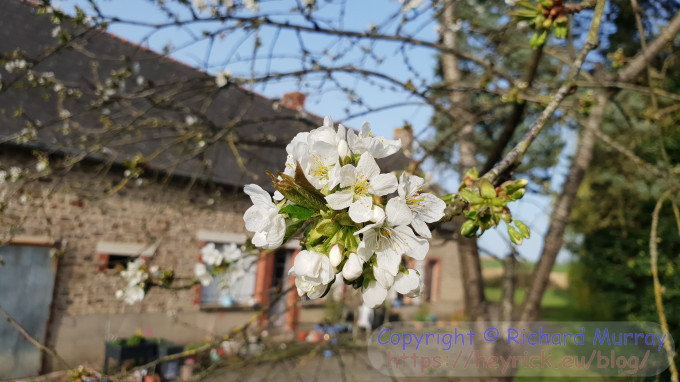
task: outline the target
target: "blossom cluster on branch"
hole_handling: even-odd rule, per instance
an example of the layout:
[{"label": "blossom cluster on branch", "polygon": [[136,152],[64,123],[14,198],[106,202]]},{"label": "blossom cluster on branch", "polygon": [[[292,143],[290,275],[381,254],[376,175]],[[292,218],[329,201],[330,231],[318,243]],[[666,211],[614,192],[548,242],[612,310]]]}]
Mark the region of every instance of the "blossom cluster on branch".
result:
[{"label": "blossom cluster on branch", "polygon": [[151,266],[150,268],[142,258],[138,258],[127,263],[126,269],[120,272],[120,276],[125,280],[126,284],[124,288],[117,290],[115,294],[117,299],[122,299],[127,303],[131,305],[143,300],[148,289],[150,278],[156,277],[160,277],[160,271],[158,266]]},{"label": "blossom cluster on branch", "polygon": [[326,117],[323,126],[311,131],[297,134],[286,148],[288,155],[284,171],[271,176],[276,190],[273,198],[258,185],[247,185],[244,189],[254,204],[244,214],[245,227],[255,234],[252,239],[253,245],[265,249],[275,249],[297,233],[302,233],[301,245],[305,249],[297,254],[289,274],[295,277],[295,283],[299,295],[311,299],[323,297],[338,278],[354,288],[361,290],[365,304],[372,307],[380,305],[385,299],[390,289],[411,297],[419,296],[424,286],[418,271],[405,267],[402,255],[423,261],[428,251],[431,234],[427,224],[438,221],[444,216],[445,202],[431,193],[423,192],[424,179],[403,172],[399,177],[391,173],[382,173],[376,161],[397,153],[401,147],[401,141],[373,136],[369,125],[365,122],[358,134],[340,125],[336,129],[330,117]]}]

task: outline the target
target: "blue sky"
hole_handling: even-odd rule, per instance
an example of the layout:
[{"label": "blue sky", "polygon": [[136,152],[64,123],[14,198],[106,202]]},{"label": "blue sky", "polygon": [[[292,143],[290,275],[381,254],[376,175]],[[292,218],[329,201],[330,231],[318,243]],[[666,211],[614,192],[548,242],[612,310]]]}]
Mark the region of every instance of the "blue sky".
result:
[{"label": "blue sky", "polygon": [[[134,25],[113,23],[109,28],[109,32],[159,52],[169,47],[173,58],[211,73],[228,69],[236,76],[249,78],[253,70],[258,73],[291,71],[300,69],[300,59],[296,54],[301,51],[298,35],[288,30],[277,35],[273,29],[262,28],[259,36],[262,46],[253,58],[255,36],[253,32],[234,31],[216,39],[211,46],[207,41],[195,43],[196,35],[221,27],[216,23],[199,23],[187,28],[170,27],[159,31]],[[250,89],[271,98],[279,98],[286,92],[301,91],[307,94],[306,110],[318,115],[331,115],[335,121],[357,128],[365,120],[369,121],[375,134],[392,137],[394,129],[403,125],[406,120],[413,126],[416,137],[423,138],[432,133],[429,126],[432,109],[412,96],[347,75],[341,75],[338,82],[351,89],[374,109],[394,103],[411,103],[410,105],[374,112],[368,115],[352,118],[346,117],[365,109],[351,103],[347,94],[327,86],[320,89],[292,79],[253,85]],[[334,44],[334,39],[302,34],[306,49],[318,52],[328,49],[328,54],[322,63],[329,66],[355,63],[360,60],[363,67],[386,73],[402,81],[412,79],[417,85],[419,80],[433,82],[436,58],[434,49],[420,47],[404,52],[400,51],[397,44],[385,43],[369,46],[367,42],[352,47],[348,43]],[[326,6],[319,14],[321,22],[329,20],[327,25],[363,32],[372,24],[379,25],[385,33],[395,30],[397,23],[387,21],[401,6],[395,0],[372,0],[368,1],[347,1],[342,26],[335,22],[342,10],[339,6]],[[534,261],[538,258],[548,226],[551,198],[540,195],[528,195],[510,207],[514,216],[532,227],[532,237],[516,248],[524,258]],[[162,23],[168,21],[152,2],[133,0],[97,1],[103,14],[141,22]],[[479,241],[481,249],[499,256],[510,253],[505,226],[485,233]],[[436,41],[437,35],[429,11],[421,10],[422,14],[412,23],[419,29],[410,29],[415,36],[423,40]],[[566,173],[569,155],[573,152],[575,134],[564,129],[563,136],[568,144],[554,173],[553,185],[560,186]],[[454,170],[438,170],[433,172],[433,180],[454,192],[459,182]],[[289,1],[270,0],[261,2],[262,9],[271,12],[287,13],[293,3]],[[69,13],[76,3],[87,10],[89,6],[82,0],[61,1],[60,7]],[[417,71],[411,73],[404,62],[404,55]],[[304,23],[300,15],[285,18]],[[331,55],[348,52],[337,60]],[[568,257],[567,252],[560,254],[560,261]],[[270,53],[274,59],[266,59]]]}]

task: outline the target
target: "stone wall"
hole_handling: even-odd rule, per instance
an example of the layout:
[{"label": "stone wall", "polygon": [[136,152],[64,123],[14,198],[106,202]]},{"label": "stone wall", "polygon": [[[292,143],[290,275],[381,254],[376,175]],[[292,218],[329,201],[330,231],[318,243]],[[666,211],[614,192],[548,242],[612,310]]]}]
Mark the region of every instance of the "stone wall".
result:
[{"label": "stone wall", "polygon": [[[240,190],[206,185],[189,186],[190,180],[144,179],[141,184],[133,181],[110,193],[124,180],[123,169],[108,170],[101,164],[83,164],[65,175],[53,174],[26,186],[33,197],[23,204],[13,197],[0,222],[0,238],[13,234],[45,237],[62,243],[64,251],[59,261],[47,344],[73,364],[86,363],[99,368],[103,360],[103,341],[114,338],[130,336],[140,330],[155,337],[163,337],[179,343],[200,342],[212,333],[221,335],[250,318],[253,312],[234,311],[209,313],[201,311],[193,289],[176,291],[152,289],[142,303],[131,306],[115,298],[115,291],[123,286],[121,278],[113,270],[100,270],[101,262],[97,247],[100,242],[159,244],[150,262],[164,268],[172,268],[179,278],[193,276],[193,265],[197,258],[201,241],[198,236],[199,230],[246,235],[242,215],[252,203]],[[462,285],[454,242],[434,237],[429,256],[441,260],[438,300],[432,304],[432,311],[441,319],[447,319],[463,309]],[[0,153],[2,167],[19,166],[33,170],[36,159],[26,151],[8,150]],[[320,322],[324,310],[318,308],[302,309],[300,323],[305,326]],[[5,192],[13,192],[17,187],[4,185]]]}]

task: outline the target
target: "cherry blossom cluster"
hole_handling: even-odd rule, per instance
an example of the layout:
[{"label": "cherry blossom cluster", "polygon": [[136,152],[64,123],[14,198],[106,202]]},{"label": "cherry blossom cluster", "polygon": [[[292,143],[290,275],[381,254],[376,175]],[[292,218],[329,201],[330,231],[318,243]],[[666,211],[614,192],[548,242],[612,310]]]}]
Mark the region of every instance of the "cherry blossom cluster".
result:
[{"label": "cherry blossom cluster", "polygon": [[116,298],[122,299],[127,303],[131,305],[142,301],[144,298],[149,286],[148,283],[152,278],[161,278],[161,273],[158,266],[151,266],[150,268],[142,258],[138,258],[127,263],[126,269],[120,272],[120,276],[125,280],[126,286],[115,293]]},{"label": "cherry blossom cluster", "polygon": [[202,247],[200,261],[195,264],[194,271],[195,276],[200,283],[204,286],[210,285],[213,281],[215,276],[223,274],[221,287],[226,287],[236,282],[244,276],[246,271],[244,264],[249,263],[243,260],[244,253],[238,245],[234,244],[226,245],[222,251],[216,248],[215,243],[209,243]]},{"label": "cherry blossom cluster", "polygon": [[445,202],[433,194],[424,192],[424,179],[404,172],[398,177],[392,173],[382,173],[376,160],[398,153],[402,142],[373,135],[368,123],[364,123],[358,133],[339,125],[335,128],[330,117],[326,117],[323,126],[311,131],[297,134],[286,148],[288,155],[284,171],[272,176],[276,191],[273,197],[258,185],[247,185],[244,189],[254,204],[244,214],[245,227],[254,234],[252,244],[263,249],[276,249],[296,233],[302,233],[301,245],[305,248],[297,254],[289,274],[294,276],[299,296],[311,299],[323,297],[335,281],[341,280],[361,291],[365,305],[372,307],[382,304],[390,289],[411,297],[418,297],[424,285],[418,272],[405,266],[404,255],[417,260],[423,260],[428,252],[431,233],[427,225],[440,220],[444,216]]}]

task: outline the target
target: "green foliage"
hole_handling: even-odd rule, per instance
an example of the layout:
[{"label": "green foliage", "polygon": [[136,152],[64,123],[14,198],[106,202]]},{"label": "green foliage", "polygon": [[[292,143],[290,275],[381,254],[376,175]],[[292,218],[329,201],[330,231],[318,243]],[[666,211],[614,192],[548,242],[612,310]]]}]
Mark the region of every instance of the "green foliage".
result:
[{"label": "green foliage", "polygon": [[315,212],[309,209],[300,206],[294,205],[285,205],[280,211],[280,212],[288,214],[289,217],[294,220],[306,220],[310,218],[315,215]]},{"label": "green foliage", "polygon": [[[495,188],[488,180],[479,177],[478,171],[474,168],[467,171],[459,189],[459,196],[468,203],[464,212],[466,220],[461,227],[461,235],[468,237],[475,237],[479,228],[483,229],[482,233],[486,230],[499,225],[502,220],[506,222],[509,235],[514,244],[521,244],[524,238],[529,238],[530,233],[528,227],[520,221],[513,219],[507,204],[521,198],[525,193],[528,182],[525,178],[512,181],[507,181]],[[509,224],[514,223],[516,228]]]}]

